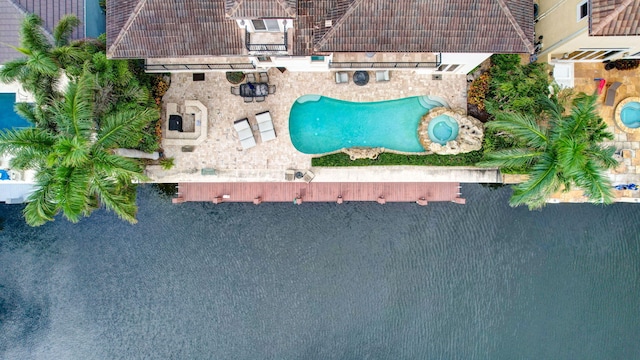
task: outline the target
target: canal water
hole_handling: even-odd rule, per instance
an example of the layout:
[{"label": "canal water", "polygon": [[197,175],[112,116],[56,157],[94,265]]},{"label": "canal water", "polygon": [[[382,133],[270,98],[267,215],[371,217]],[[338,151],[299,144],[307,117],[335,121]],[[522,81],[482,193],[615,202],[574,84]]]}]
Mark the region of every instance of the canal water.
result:
[{"label": "canal water", "polygon": [[476,184],[462,187],[468,204],[364,204],[211,204],[191,203],[176,205],[150,187],[140,189],[139,224],[129,226],[103,210],[73,226],[61,219],[36,229],[25,226],[18,205],[0,205],[0,357],[4,359],[637,359],[640,353],[640,205],[620,204],[604,207],[582,204],[551,205],[536,212],[508,207],[509,188],[489,189]]}]

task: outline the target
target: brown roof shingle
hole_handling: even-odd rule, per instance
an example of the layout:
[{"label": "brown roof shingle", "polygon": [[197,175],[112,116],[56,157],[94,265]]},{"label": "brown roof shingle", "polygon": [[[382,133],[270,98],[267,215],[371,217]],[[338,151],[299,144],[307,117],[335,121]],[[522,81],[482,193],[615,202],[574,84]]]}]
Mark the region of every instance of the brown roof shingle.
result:
[{"label": "brown roof shingle", "polygon": [[530,0],[405,0],[399,1],[373,0],[185,0],[177,2],[162,0],[108,0],[107,13],[107,32],[108,56],[115,58],[139,58],[226,55],[239,55],[243,54],[242,31],[232,18],[295,17],[293,55],[334,52],[439,52],[533,53],[533,8]]},{"label": "brown roof shingle", "polygon": [[[354,0],[348,1],[328,0],[336,6],[324,8],[329,10],[324,16],[316,20],[315,47],[316,51],[366,51],[439,52],[478,52],[529,53],[533,52],[533,12],[531,2],[524,0],[490,0],[420,1]],[[324,21],[329,19],[333,22],[330,27]]]},{"label": "brown roof shingle", "polygon": [[591,6],[590,29],[590,35],[595,36],[635,36],[640,35],[640,1],[636,0],[591,0]]},{"label": "brown roof shingle", "polygon": [[107,4],[107,20],[108,56],[114,58],[139,58],[174,57],[241,54],[243,47],[240,29],[236,22],[225,17],[224,0],[186,0],[178,1],[154,0],[109,0]]}]

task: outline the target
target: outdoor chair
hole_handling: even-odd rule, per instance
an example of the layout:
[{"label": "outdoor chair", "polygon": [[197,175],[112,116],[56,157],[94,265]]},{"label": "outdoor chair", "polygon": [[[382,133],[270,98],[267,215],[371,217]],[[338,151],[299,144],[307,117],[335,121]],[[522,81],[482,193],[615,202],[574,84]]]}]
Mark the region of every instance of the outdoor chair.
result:
[{"label": "outdoor chair", "polygon": [[236,95],[240,95],[240,88],[238,87],[233,87],[232,85],[231,90],[231,94]]},{"label": "outdoor chair", "polygon": [[256,98],[255,96],[255,101],[257,102],[261,102],[265,101],[265,97],[263,96],[257,96]]},{"label": "outdoor chair", "polygon": [[258,74],[260,75],[259,76],[260,80],[259,82],[264,83],[268,83],[269,81],[269,77],[267,72],[262,72]]},{"label": "outdoor chair", "polygon": [[253,102],[254,98],[252,97],[243,97],[245,103],[249,103]]},{"label": "outdoor chair", "polygon": [[293,181],[295,177],[295,170],[291,169],[287,169],[285,172],[285,180],[288,181]]},{"label": "outdoor chair", "polygon": [[347,72],[336,72],[336,83],[340,84],[341,83],[348,83],[349,81],[349,76]]},{"label": "outdoor chair", "polygon": [[621,86],[621,82],[615,82],[610,85],[610,86],[607,91],[604,105],[607,106],[613,106],[615,102],[616,95],[617,89]]},{"label": "outdoor chair", "polygon": [[254,73],[249,73],[245,74],[246,83],[252,83],[256,82],[256,78]]},{"label": "outdoor chair", "polygon": [[272,119],[269,112],[268,111],[256,114],[256,118],[262,142],[270,141],[276,139],[276,135],[273,124]]},{"label": "outdoor chair", "polygon": [[276,92],[276,85],[269,85],[268,88],[268,94],[275,94]]},{"label": "outdoor chair", "polygon": [[254,136],[248,120],[247,118],[243,118],[245,119],[238,120],[234,122],[234,128],[238,135],[240,142],[242,146],[245,150],[255,146],[256,144]]},{"label": "outdoor chair", "polygon": [[385,70],[381,71],[376,71],[376,81],[379,82],[389,81],[389,70]]},{"label": "outdoor chair", "polygon": [[308,183],[310,183],[313,179],[315,176],[315,175],[312,171],[308,170],[307,170],[304,175],[303,178],[304,181]]}]

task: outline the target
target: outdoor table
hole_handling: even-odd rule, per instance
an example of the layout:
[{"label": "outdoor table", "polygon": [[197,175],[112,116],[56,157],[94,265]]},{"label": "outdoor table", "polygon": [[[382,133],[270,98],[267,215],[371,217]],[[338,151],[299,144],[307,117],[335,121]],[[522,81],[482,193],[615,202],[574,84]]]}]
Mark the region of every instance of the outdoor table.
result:
[{"label": "outdoor table", "polygon": [[240,85],[240,96],[245,97],[251,97],[268,96],[268,83],[246,83]]},{"label": "outdoor table", "polygon": [[367,71],[355,71],[353,76],[353,80],[356,85],[362,86],[367,84],[369,80],[369,75]]}]

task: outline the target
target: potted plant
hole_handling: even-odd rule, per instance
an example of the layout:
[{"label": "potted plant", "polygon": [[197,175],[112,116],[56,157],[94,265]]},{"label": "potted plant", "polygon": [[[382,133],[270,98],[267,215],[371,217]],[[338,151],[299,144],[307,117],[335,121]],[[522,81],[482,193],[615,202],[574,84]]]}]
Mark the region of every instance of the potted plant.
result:
[{"label": "potted plant", "polygon": [[605,70],[610,70],[615,68],[615,69],[623,71],[624,70],[632,70],[638,68],[640,65],[640,60],[638,59],[619,59],[617,60],[611,61],[606,63],[605,66]]},{"label": "potted plant", "polygon": [[226,72],[226,79],[232,84],[237,84],[241,83],[244,79],[246,75],[242,72],[235,71],[237,72]]}]

